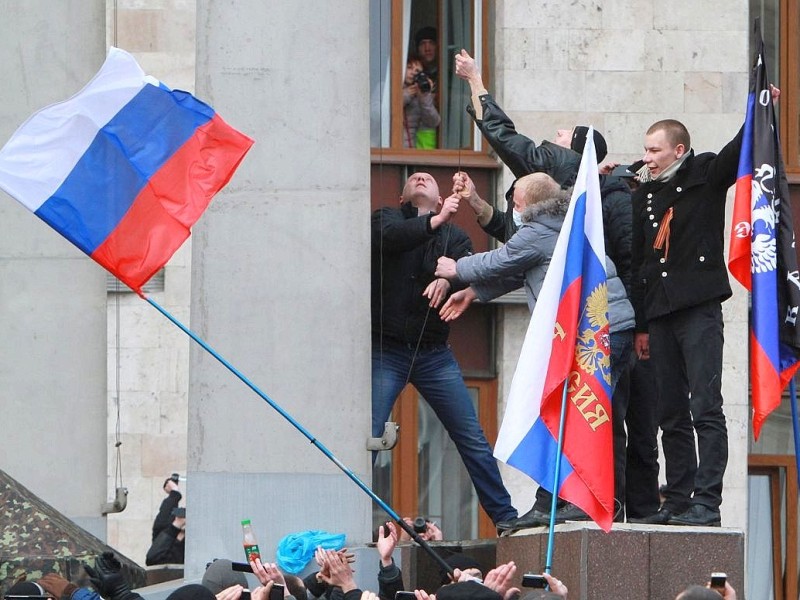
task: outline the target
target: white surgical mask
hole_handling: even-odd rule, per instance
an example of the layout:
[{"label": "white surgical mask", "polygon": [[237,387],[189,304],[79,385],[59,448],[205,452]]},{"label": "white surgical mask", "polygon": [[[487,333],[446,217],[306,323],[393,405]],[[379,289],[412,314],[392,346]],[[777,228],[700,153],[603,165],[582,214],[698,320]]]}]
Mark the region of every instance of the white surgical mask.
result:
[{"label": "white surgical mask", "polygon": [[521,227],[522,223],[522,213],[517,211],[516,209],[512,209],[513,215],[513,221],[516,228],[517,228]]}]

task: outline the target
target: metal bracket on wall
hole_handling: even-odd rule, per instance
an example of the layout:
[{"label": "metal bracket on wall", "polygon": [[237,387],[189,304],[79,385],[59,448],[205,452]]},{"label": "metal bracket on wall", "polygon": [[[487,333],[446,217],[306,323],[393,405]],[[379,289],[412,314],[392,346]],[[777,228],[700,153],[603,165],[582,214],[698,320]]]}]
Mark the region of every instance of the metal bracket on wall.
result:
[{"label": "metal bracket on wall", "polygon": [[127,505],[127,501],[128,489],[124,487],[117,487],[115,499],[109,503],[104,503],[101,507],[101,514],[106,515],[112,513],[118,513],[124,511]]},{"label": "metal bracket on wall", "polygon": [[371,437],[367,439],[366,448],[369,451],[380,451],[391,450],[397,443],[398,439],[399,425],[395,422],[389,422],[385,423],[382,437]]}]

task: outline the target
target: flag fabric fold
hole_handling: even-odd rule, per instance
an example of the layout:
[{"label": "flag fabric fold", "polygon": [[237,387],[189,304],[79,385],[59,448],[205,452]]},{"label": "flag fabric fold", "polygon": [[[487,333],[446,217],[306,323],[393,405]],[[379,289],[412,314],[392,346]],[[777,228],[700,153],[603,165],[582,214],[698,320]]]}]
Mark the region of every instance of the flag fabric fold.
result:
[{"label": "flag fabric fold", "polygon": [[[596,156],[590,129],[569,208],[528,327],[512,382],[505,412],[495,448],[495,457],[525,473],[547,489],[581,508],[606,531],[610,530],[614,511],[614,482],[610,393],[610,349],[605,258],[601,201]],[[559,480],[554,490],[554,475],[558,451],[558,436],[564,386],[567,394]]]},{"label": "flag fabric fold", "polygon": [[756,26],[756,42],[757,52],[750,78],[750,88],[735,193],[729,257],[729,271],[751,294],[750,367],[754,438],[758,439],[763,424],[768,415],[780,405],[782,392],[800,365],[800,325],[797,320],[800,303],[800,279],[794,245],[791,205],[778,136],[778,131],[764,57],[764,43]]},{"label": "flag fabric fold", "polygon": [[226,124],[213,109],[185,91],[173,90],[144,73],[130,53],[112,47],[101,69],[81,91],[69,99],[40,110],[27,119],[0,151],[0,187],[139,294],[142,287],[170,258],[190,234],[190,228],[204,212],[213,197],[229,180],[254,141]]}]

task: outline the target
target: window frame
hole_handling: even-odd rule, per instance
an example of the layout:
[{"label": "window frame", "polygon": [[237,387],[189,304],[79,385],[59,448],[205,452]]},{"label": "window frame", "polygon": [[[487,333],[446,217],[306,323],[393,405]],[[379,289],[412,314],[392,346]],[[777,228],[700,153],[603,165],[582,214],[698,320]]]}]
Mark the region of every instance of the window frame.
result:
[{"label": "window frame", "polygon": [[[371,155],[373,162],[415,165],[431,164],[461,167],[497,167],[497,161],[488,154],[489,148],[482,136],[473,127],[472,148],[434,149],[403,148],[403,112],[401,84],[395,75],[398,71],[398,65],[406,63],[403,54],[403,6],[404,0],[391,0],[390,47],[388,71],[389,75],[390,112],[389,147],[371,147]],[[480,52],[476,54],[479,60],[483,79],[488,88],[490,84],[489,45],[489,30],[488,26],[490,11],[489,3],[478,0],[472,0],[474,14],[473,25],[473,35],[476,40],[480,37]],[[443,0],[437,0],[440,23],[443,18]]]},{"label": "window frame", "polygon": [[800,0],[780,1],[780,13],[779,86],[781,90],[782,117],[779,124],[781,145],[784,149],[784,161],[789,183],[800,183],[800,72],[800,4]]}]

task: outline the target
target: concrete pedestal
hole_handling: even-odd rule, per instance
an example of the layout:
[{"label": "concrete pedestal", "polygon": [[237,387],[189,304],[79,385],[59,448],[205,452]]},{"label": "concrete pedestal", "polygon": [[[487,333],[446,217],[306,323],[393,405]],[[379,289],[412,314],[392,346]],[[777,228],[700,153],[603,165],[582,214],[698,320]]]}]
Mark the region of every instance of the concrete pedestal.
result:
[{"label": "concrete pedestal", "polygon": [[[736,529],[616,524],[608,535],[593,524],[569,523],[556,526],[552,573],[568,586],[570,600],[604,600],[612,598],[616,600],[673,600],[680,591],[691,584],[705,584],[713,571],[727,572],[730,584],[737,590],[737,598],[744,598],[744,533]],[[524,572],[541,573],[545,567],[548,538],[548,529],[543,527],[521,531],[497,541],[496,564],[513,560],[517,563],[519,579]]]}]

